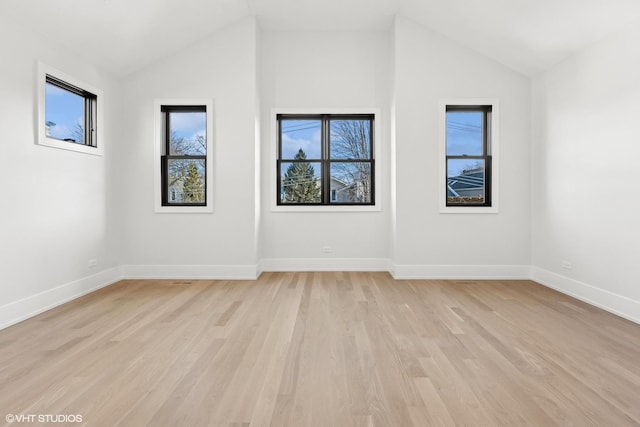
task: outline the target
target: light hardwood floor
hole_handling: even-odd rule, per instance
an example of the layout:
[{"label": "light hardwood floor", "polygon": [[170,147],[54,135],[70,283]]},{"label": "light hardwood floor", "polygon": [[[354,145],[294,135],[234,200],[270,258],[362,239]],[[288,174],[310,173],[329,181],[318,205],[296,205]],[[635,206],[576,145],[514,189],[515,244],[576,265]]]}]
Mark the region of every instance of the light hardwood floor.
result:
[{"label": "light hardwood floor", "polygon": [[86,426],[445,426],[449,425],[522,426],[617,426],[640,425],[640,326],[528,281],[395,281],[387,273],[265,273],[256,281],[122,281],[0,332],[0,414],[79,414]]}]

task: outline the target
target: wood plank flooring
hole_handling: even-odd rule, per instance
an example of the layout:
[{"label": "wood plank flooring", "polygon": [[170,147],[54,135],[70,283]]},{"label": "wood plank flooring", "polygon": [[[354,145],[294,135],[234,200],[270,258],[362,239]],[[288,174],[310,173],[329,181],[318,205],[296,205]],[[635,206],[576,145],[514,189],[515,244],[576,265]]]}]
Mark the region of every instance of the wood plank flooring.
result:
[{"label": "wood plank flooring", "polygon": [[256,281],[122,281],[0,332],[0,424],[7,414],[81,415],[83,423],[67,425],[108,426],[589,426],[640,426],[640,326],[529,281],[395,281],[386,273],[322,273],[265,273]]}]

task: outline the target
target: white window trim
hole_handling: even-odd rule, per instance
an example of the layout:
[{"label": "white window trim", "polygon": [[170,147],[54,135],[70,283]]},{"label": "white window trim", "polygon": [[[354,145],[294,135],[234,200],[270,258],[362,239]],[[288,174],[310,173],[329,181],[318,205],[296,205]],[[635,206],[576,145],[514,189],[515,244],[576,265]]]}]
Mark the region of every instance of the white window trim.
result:
[{"label": "white window trim", "polygon": [[[453,98],[439,100],[439,209],[440,213],[461,213],[466,214],[495,213],[499,212],[499,148],[499,101],[495,98]],[[491,122],[491,147],[492,165],[491,188],[491,200],[492,206],[446,206],[446,109],[447,105],[489,105],[492,107]]]},{"label": "white window trim", "polygon": [[[215,173],[214,166],[214,155],[213,142],[214,138],[213,127],[213,99],[172,98],[170,99],[154,99],[154,148],[153,152],[154,178],[154,204],[156,213],[212,213],[214,205],[214,181],[213,177]],[[161,157],[163,154],[163,146],[164,124],[163,115],[160,108],[164,105],[206,105],[207,137],[206,141],[207,146],[206,169],[207,167],[206,184],[206,198],[207,202],[206,206],[162,206],[162,197]]]},{"label": "white window trim", "polygon": [[[100,156],[104,154],[104,146],[103,129],[104,125],[103,116],[103,91],[96,87],[88,84],[68,74],[43,63],[38,61],[37,82],[37,100],[38,104],[37,127],[37,134],[36,143],[39,145]],[[96,95],[97,110],[96,125],[96,140],[97,146],[92,146],[77,144],[48,137],[46,134],[46,113],[45,109],[46,93],[46,78],[47,74],[55,77],[65,82]]]},{"label": "white window trim", "polygon": [[[382,161],[380,156],[381,150],[381,117],[380,108],[272,108],[270,121],[271,131],[271,151],[269,167],[270,171],[270,199],[271,211],[276,212],[381,212],[381,189],[382,185],[381,176]],[[375,204],[360,206],[329,205],[311,206],[277,205],[277,167],[278,133],[277,118],[278,114],[328,114],[332,115],[347,114],[374,114],[374,147],[375,171],[374,175],[375,183]]]}]

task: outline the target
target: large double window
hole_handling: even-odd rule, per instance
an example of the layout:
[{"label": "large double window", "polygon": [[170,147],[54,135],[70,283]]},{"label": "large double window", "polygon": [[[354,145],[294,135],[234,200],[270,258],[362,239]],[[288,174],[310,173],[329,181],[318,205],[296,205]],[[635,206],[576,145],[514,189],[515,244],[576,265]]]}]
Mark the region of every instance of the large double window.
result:
[{"label": "large double window", "polygon": [[294,114],[277,114],[277,205],[375,205],[374,114],[316,114],[312,115]]}]

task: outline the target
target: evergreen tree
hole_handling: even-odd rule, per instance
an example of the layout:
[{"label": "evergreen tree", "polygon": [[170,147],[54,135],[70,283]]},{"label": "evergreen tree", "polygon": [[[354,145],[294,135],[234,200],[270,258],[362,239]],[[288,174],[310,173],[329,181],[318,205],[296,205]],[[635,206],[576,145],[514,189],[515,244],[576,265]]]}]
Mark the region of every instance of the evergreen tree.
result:
[{"label": "evergreen tree", "polygon": [[191,162],[189,164],[183,185],[184,201],[186,203],[204,203],[204,192],[203,183],[199,174],[198,169],[195,163]]},{"label": "evergreen tree", "polygon": [[[283,196],[283,202],[288,203],[320,203],[320,187],[316,184],[315,169],[307,162],[294,162],[288,168],[282,180]],[[301,148],[293,159],[298,160],[306,160],[306,154]]]}]

